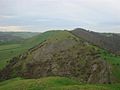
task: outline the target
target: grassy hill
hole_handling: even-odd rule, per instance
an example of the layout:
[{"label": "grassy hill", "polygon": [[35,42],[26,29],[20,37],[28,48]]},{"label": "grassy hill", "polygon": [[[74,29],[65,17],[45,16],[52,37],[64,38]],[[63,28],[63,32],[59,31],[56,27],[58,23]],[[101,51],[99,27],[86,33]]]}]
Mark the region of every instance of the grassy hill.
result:
[{"label": "grassy hill", "polygon": [[73,34],[78,37],[79,37],[93,44],[93,45],[97,45],[96,46],[106,50],[110,52],[115,54],[120,55],[120,36],[117,34],[105,33],[107,34],[103,33],[100,33],[86,30],[84,29],[78,28],[70,32]]},{"label": "grassy hill", "polygon": [[34,79],[27,79],[17,78],[5,81],[0,83],[0,90],[118,90],[120,89],[120,85],[119,84],[111,85],[103,85],[95,84],[97,85],[90,84],[92,85],[88,84],[83,84],[79,82],[68,78],[62,77],[46,77],[48,78]]},{"label": "grassy hill", "polygon": [[[111,77],[114,83],[117,83],[115,84],[109,84],[111,85],[105,84],[106,85],[101,84],[95,85],[91,84],[84,84],[80,83],[77,81],[72,80],[67,78],[56,77],[52,77],[37,79],[25,79],[17,78],[8,80],[1,82],[0,83],[0,90],[17,90],[15,89],[22,90],[56,90],[120,90],[120,83],[119,85],[120,79],[120,56],[115,56],[117,55],[112,54],[105,50],[99,48],[99,51],[102,58],[108,62],[109,63],[112,70],[111,75],[112,75]],[[29,49],[33,49],[33,48],[38,46],[41,42],[42,43],[48,39],[50,40],[54,40],[52,41],[55,42],[59,40],[59,38],[55,38],[59,36],[61,41],[65,36],[69,37],[69,35],[68,33],[64,34],[66,33],[59,31],[49,31],[47,32],[46,32],[28,39],[19,43],[16,43],[0,45],[0,69],[4,68],[7,65],[11,58],[18,56],[23,53],[28,51]],[[92,45],[91,47],[94,47],[98,49],[96,46]],[[60,37],[59,34],[62,34]],[[65,80],[67,79],[68,81]],[[58,81],[58,85],[57,83]]]},{"label": "grassy hill", "polygon": [[[32,43],[36,44],[38,44],[34,41],[38,39],[42,41],[42,43],[37,45],[30,49],[29,50],[29,51],[16,57],[12,59],[8,65],[2,71],[0,75],[1,80],[3,79],[7,79],[19,76],[27,78],[37,78],[49,76],[54,76],[54,75],[58,76],[62,76],[71,77],[77,79],[78,79],[83,82],[90,83],[111,83],[110,77],[109,73],[110,73],[109,67],[105,60],[104,60],[99,56],[99,52],[93,47],[91,47],[92,45],[84,40],[77,37],[67,31],[52,31],[44,34],[49,38],[37,38],[33,41],[32,39]],[[23,45],[28,47],[28,46],[31,41],[31,38],[30,41],[26,42],[27,43]]]}]

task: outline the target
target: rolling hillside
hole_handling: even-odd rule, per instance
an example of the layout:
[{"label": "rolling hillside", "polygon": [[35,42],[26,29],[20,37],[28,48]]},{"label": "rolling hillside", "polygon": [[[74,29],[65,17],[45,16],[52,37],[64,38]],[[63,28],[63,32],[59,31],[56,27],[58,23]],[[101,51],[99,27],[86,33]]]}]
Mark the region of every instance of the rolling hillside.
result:
[{"label": "rolling hillside", "polygon": [[4,44],[8,43],[6,44],[10,43],[14,43],[22,40],[22,38],[17,36],[13,36],[8,34],[1,34],[0,32],[0,44]]},{"label": "rolling hillside", "polygon": [[81,38],[82,38],[87,41],[97,46],[98,47],[105,49],[112,53],[119,55],[120,55],[120,36],[116,34],[104,33],[100,33],[94,32],[79,28],[76,29],[72,31],[71,32],[75,35]]},{"label": "rolling hillside", "polygon": [[41,33],[35,32],[0,32],[0,36],[8,36],[6,35],[14,36],[25,39],[30,38],[39,34]]},{"label": "rolling hillside", "polygon": [[27,39],[37,35],[41,33],[26,32],[0,32],[0,45],[5,44],[9,44],[18,43],[24,40],[25,39]]}]

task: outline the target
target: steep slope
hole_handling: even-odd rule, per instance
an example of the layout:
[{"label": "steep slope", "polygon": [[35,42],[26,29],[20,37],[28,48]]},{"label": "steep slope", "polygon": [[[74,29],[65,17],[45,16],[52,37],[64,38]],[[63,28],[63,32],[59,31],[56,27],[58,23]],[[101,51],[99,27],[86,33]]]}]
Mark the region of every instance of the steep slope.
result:
[{"label": "steep slope", "polygon": [[110,68],[106,61],[102,59],[99,55],[99,50],[87,42],[82,39],[80,39],[73,35],[67,31],[52,31],[52,36],[49,37],[41,40],[43,41],[34,47],[28,50],[28,52],[22,54],[17,57],[14,57],[10,62],[0,73],[0,79],[2,80],[11,78],[16,77],[33,78],[37,78],[49,76],[64,76],[72,78],[77,79],[82,82],[89,83],[111,83],[110,76]]},{"label": "steep slope", "polygon": [[49,31],[42,33],[33,37],[20,41],[22,42],[17,42],[13,43],[11,40],[9,44],[8,42],[1,45],[0,46],[0,69],[4,68],[6,66],[7,62],[9,62],[10,59],[16,56],[17,56],[22,53],[27,51],[28,49],[32,48],[41,43],[48,38],[54,36],[52,35],[58,33],[55,31]]},{"label": "steep slope", "polygon": [[94,32],[85,30],[85,29],[78,28],[72,31],[71,32],[75,35],[79,37],[84,39],[85,40],[86,40],[91,43],[98,46],[99,47],[107,50],[115,54],[120,55],[120,36],[116,34],[109,34],[111,33],[106,34]]}]

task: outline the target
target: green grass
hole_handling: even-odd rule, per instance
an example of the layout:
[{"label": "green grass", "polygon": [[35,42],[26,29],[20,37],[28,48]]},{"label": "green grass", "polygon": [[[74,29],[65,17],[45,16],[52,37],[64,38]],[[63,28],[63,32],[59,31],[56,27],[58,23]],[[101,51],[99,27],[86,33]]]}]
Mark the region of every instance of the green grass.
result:
[{"label": "green grass", "polygon": [[120,56],[115,56],[115,55],[103,50],[101,50],[101,54],[103,58],[109,62],[111,64],[116,64],[114,65],[119,64],[120,64]]},{"label": "green grass", "polygon": [[19,48],[20,46],[20,44],[11,44],[7,45],[0,45],[0,51],[9,50],[10,49]]},{"label": "green grass", "polygon": [[115,56],[115,55],[108,52],[104,50],[101,50],[101,54],[102,58],[108,62],[111,66],[112,72],[112,76],[113,82],[120,82],[120,56]]},{"label": "green grass", "polygon": [[109,85],[98,85],[86,84],[82,84],[79,82],[68,78],[62,77],[45,77],[47,78],[35,79],[27,79],[17,78],[0,82],[0,90],[120,90],[120,88],[119,84]]},{"label": "green grass", "polygon": [[11,59],[13,57],[21,53],[22,52],[21,45],[22,44],[9,44],[5,45],[0,45],[0,69],[4,67],[7,63],[7,61]]}]

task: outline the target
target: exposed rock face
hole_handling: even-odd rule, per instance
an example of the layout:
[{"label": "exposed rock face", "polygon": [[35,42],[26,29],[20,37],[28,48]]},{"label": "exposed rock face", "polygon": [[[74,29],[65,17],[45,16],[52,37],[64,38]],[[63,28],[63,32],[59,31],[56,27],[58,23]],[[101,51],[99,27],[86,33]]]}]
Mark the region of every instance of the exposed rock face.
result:
[{"label": "exposed rock face", "polygon": [[[108,67],[107,63],[105,61],[101,60],[98,60],[100,61],[96,63],[96,60],[94,63],[91,68],[91,74],[88,79],[88,81],[90,84],[92,80],[93,83],[99,82],[100,84],[102,82],[103,83],[111,83],[110,76],[110,67]],[[106,68],[106,66],[107,66],[107,67]],[[108,82],[106,82],[106,81],[107,81]]]},{"label": "exposed rock face", "polygon": [[6,79],[14,77],[19,76],[27,78],[36,78],[48,76],[64,76],[72,78],[74,78],[81,81],[81,82],[90,83],[110,83],[110,72],[109,65],[105,62],[107,61],[102,60],[100,57],[97,49],[88,43],[75,37],[72,35],[68,35],[68,37],[65,37],[61,39],[58,39],[58,37],[53,39],[47,40],[41,44],[31,49],[26,53],[15,58],[6,66],[2,72],[1,70],[0,77],[2,79]]}]

